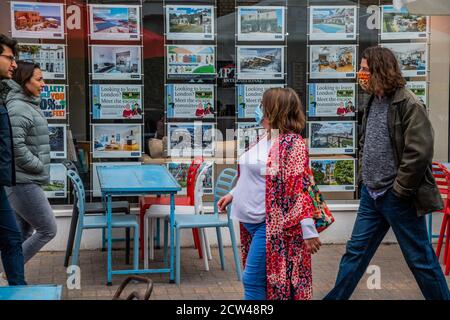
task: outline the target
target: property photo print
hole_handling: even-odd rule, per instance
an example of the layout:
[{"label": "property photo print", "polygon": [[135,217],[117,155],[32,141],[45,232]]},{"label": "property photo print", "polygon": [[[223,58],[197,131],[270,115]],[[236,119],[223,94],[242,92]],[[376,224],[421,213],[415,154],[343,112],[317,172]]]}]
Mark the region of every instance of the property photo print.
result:
[{"label": "property photo print", "polygon": [[93,163],[92,172],[92,196],[95,197],[101,197],[102,195],[97,171],[98,167],[103,166],[134,166],[141,165],[141,163],[139,162],[96,162],[98,163]]},{"label": "property photo print", "polygon": [[92,79],[97,80],[141,80],[141,47],[136,46],[94,45],[91,47],[92,55]]},{"label": "property photo print", "polygon": [[140,124],[93,124],[92,137],[93,135],[93,158],[132,158],[141,156],[142,148],[142,128]]},{"label": "property photo print", "polygon": [[64,39],[65,34],[64,21],[64,15],[63,4],[53,3],[41,3],[21,2],[11,1],[11,27],[12,37],[17,38],[57,39]]},{"label": "property photo print", "polygon": [[193,118],[197,119],[210,118],[214,118],[215,110],[215,86],[208,84],[166,84],[166,109],[168,118]]},{"label": "property photo print", "polygon": [[311,154],[351,154],[355,152],[355,122],[316,122],[312,121],[308,123],[309,133],[309,148]]},{"label": "property photo print", "polygon": [[407,82],[406,87],[412,91],[427,107],[427,82],[425,81],[411,81]]},{"label": "property photo print", "polygon": [[237,125],[237,155],[240,156],[247,151],[250,146],[257,142],[258,137],[262,136],[266,133],[265,129],[255,122],[238,122]]},{"label": "property photo print", "polygon": [[428,50],[427,43],[407,43],[397,44],[385,43],[381,46],[388,48],[393,51],[399,63],[402,72],[405,77],[426,76],[427,72],[428,58]]},{"label": "property photo print", "polygon": [[280,46],[237,46],[237,79],[284,79],[284,47]]},{"label": "property photo print", "polygon": [[[166,165],[169,171],[181,186],[182,190],[177,193],[177,195],[187,195],[187,179],[188,171],[190,166],[190,162],[171,162]],[[214,165],[210,166],[206,174],[205,179],[203,182],[203,191],[204,195],[213,194],[213,185],[214,169]],[[208,164],[211,162],[207,162]]]},{"label": "property photo print", "polygon": [[142,119],[143,110],[142,103],[142,85],[117,85],[103,84],[105,85],[94,84],[92,87],[92,115],[93,119]]},{"label": "property photo print", "polygon": [[168,152],[169,156],[174,157],[209,156],[214,156],[215,140],[215,124],[196,122],[192,122],[188,123],[168,123]]},{"label": "property photo print", "polygon": [[40,96],[41,100],[40,104],[40,108],[47,119],[65,119],[67,110],[66,89],[66,85],[61,85],[51,84],[45,86],[42,91]]},{"label": "property photo print", "polygon": [[167,70],[168,76],[176,77],[179,76],[185,77],[194,75],[212,77],[216,75],[215,52],[215,46],[196,45],[169,45],[167,48]]},{"label": "property photo print", "polygon": [[356,40],[356,21],[357,6],[310,6],[310,40]]},{"label": "property photo print", "polygon": [[310,159],[310,166],[316,183],[321,191],[326,192],[334,192],[355,191],[355,159]]},{"label": "property photo print", "polygon": [[255,118],[255,110],[261,103],[264,92],[271,88],[284,88],[285,85],[281,84],[238,84],[237,87],[237,98],[238,118]]},{"label": "property photo print", "polygon": [[50,166],[50,183],[42,186],[44,192],[47,198],[66,198],[67,194],[67,181],[66,168],[63,164],[59,164],[51,163]]},{"label": "property photo print", "polygon": [[66,140],[67,142],[66,131],[66,124],[49,124],[48,127],[49,132],[50,150],[50,155],[51,159],[63,159],[67,157],[67,145]]},{"label": "property photo print", "polygon": [[94,40],[140,40],[140,10],[139,6],[113,5],[96,5],[89,5],[90,19],[90,37]]},{"label": "property photo print", "polygon": [[238,31],[238,41],[284,41],[286,32],[285,29],[285,7],[267,6],[253,6],[245,7],[238,7],[237,13]]},{"label": "property photo print", "polygon": [[355,78],[357,69],[356,66],[356,45],[350,45],[346,46],[340,45],[312,45],[310,48],[310,79],[340,79]]},{"label": "property photo print", "polygon": [[355,102],[355,84],[349,83],[310,83],[309,88],[308,115],[311,117],[351,117],[355,116],[356,107]]},{"label": "property photo print", "polygon": [[214,7],[210,6],[190,5],[188,6],[166,5],[166,28],[167,32],[166,36],[168,40],[214,40],[214,34],[215,30],[214,23]]},{"label": "property photo print", "polygon": [[65,67],[66,63],[65,59],[66,53],[66,48],[64,45],[54,44],[20,44],[18,47],[18,59],[32,62],[38,64],[43,73],[43,77],[45,80],[58,79],[66,79],[66,72]]},{"label": "property photo print", "polygon": [[411,39],[426,39],[428,36],[428,16],[409,14],[407,8],[403,7],[399,10],[390,5],[381,7],[382,13],[382,18],[381,39],[384,40]]}]

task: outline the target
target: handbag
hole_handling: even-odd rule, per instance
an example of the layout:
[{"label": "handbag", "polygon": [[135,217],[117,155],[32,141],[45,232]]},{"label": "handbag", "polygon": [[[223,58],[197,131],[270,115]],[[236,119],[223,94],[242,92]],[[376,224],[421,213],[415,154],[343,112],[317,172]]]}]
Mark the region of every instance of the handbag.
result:
[{"label": "handbag", "polygon": [[315,182],[315,180],[310,167],[307,168],[307,173],[309,180],[307,191],[311,198],[314,210],[313,214],[313,218],[317,232],[321,232],[328,228],[335,220],[334,216],[331,213],[326,202],[325,201],[322,194],[319,189]]}]

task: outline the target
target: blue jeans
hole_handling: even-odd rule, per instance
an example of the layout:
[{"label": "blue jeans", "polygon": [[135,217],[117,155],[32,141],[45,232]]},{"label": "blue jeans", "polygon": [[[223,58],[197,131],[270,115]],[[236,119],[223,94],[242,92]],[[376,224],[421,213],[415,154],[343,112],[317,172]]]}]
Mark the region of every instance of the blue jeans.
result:
[{"label": "blue jeans", "polygon": [[401,199],[395,195],[391,189],[384,195],[376,200],[371,198],[366,188],[362,187],[360,205],[351,238],[347,244],[346,252],[342,258],[335,286],[324,299],[331,300],[349,299],[368,266],[379,245],[390,228],[392,228],[408,266],[412,272],[424,297],[431,300],[448,300],[450,295],[446,280],[432,246],[428,240],[425,217],[418,217],[412,201]]},{"label": "blue jeans", "polygon": [[0,248],[3,267],[7,277],[9,285],[26,285],[24,278],[24,260],[22,252],[22,237],[16,222],[14,211],[11,209],[3,186],[0,186]]},{"label": "blue jeans", "polygon": [[246,300],[266,300],[266,224],[264,222],[259,224],[249,224],[245,223],[243,224],[246,230],[251,234],[252,238],[243,274],[244,298]]}]

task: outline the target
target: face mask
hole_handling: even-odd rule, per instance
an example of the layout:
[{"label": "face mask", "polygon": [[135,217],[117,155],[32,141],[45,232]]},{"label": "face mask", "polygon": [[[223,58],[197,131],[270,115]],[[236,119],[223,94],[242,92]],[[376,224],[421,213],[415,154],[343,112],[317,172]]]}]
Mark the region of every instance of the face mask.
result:
[{"label": "face mask", "polygon": [[255,109],[255,119],[259,126],[260,124],[261,126],[261,124],[263,120],[264,116],[261,104]]},{"label": "face mask", "polygon": [[358,79],[358,82],[362,89],[367,92],[369,91],[369,84],[371,76],[370,72],[364,71],[359,71],[357,75]]}]

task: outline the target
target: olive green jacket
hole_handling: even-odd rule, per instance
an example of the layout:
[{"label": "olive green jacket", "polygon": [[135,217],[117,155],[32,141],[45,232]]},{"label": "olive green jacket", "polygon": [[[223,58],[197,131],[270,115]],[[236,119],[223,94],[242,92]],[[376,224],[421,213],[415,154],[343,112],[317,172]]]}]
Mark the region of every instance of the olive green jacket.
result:
[{"label": "olive green jacket", "polygon": [[[390,138],[393,148],[396,165],[398,169],[397,176],[394,182],[393,191],[398,197],[412,200],[416,208],[418,216],[422,216],[431,212],[443,209],[443,202],[432,173],[432,165],[434,150],[434,132],[425,107],[423,103],[407,88],[400,88],[396,90],[389,106],[388,116],[388,127]],[[362,164],[364,145],[365,133],[368,115],[374,96],[372,96],[364,109],[362,121],[359,155],[359,182],[363,184],[362,177]]]}]

